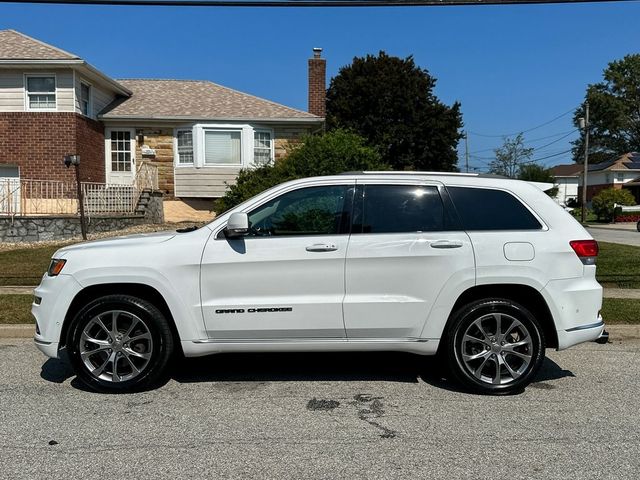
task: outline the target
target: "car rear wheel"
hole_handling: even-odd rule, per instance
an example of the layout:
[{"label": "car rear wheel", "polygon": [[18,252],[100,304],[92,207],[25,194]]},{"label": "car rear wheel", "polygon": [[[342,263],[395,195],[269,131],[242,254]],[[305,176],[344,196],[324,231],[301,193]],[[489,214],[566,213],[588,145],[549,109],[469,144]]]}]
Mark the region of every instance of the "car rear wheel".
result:
[{"label": "car rear wheel", "polygon": [[534,378],[544,360],[545,342],[542,328],[534,316],[522,306],[515,302],[503,299],[487,299],[472,303],[456,313],[446,343],[447,361],[453,376],[466,389],[485,394],[508,394],[522,391]]},{"label": "car rear wheel", "polygon": [[84,307],[74,318],[68,332],[66,345],[70,361],[79,379],[93,390],[104,392],[120,392],[141,390],[152,386],[161,379],[166,372],[168,364],[173,352],[174,339],[167,319],[155,306],[145,300],[127,295],[109,295],[94,300]]}]

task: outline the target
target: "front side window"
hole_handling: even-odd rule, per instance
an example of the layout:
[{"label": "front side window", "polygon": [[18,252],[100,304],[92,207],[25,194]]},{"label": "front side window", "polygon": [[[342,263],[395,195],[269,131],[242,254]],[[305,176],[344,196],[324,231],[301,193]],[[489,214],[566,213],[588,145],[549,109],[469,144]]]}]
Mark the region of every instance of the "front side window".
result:
[{"label": "front side window", "polygon": [[177,146],[178,164],[183,165],[189,165],[194,163],[193,142],[193,133],[191,129],[187,130],[179,130],[176,132]]},{"label": "front side window", "polygon": [[52,76],[28,76],[26,79],[27,92],[28,110],[56,109],[56,81],[55,76],[51,75]]},{"label": "front side window", "polygon": [[204,133],[204,163],[207,165],[241,165],[241,131],[224,131],[206,130]]},{"label": "front side window", "polygon": [[363,201],[359,211],[354,212],[354,233],[387,233],[440,231],[445,230],[445,221],[444,208],[437,187],[433,186],[405,185],[365,185],[364,190]]},{"label": "front side window", "polygon": [[257,130],[254,134],[254,163],[258,165],[264,165],[269,164],[272,160],[272,143],[271,132],[267,131],[261,131]]},{"label": "front side window", "polygon": [[262,205],[249,213],[250,235],[255,236],[284,236],[307,235],[329,235],[343,233],[345,220],[347,216],[344,210],[348,187],[340,184],[340,186],[325,186],[305,188],[288,192]]},{"label": "front side window", "polygon": [[448,187],[447,189],[458,213],[461,218],[464,229],[469,231],[478,230],[540,230],[542,226],[532,213],[514,196],[507,191],[466,187]]},{"label": "front side window", "polygon": [[80,91],[80,105],[81,111],[85,116],[89,116],[91,112],[90,111],[90,97],[91,87],[87,84],[81,82]]}]

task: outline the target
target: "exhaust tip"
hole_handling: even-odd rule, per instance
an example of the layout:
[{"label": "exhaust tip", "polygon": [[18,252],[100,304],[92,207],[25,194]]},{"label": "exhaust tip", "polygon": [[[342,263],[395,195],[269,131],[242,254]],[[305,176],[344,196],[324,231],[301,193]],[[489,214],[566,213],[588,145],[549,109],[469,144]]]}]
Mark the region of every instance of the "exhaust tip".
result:
[{"label": "exhaust tip", "polygon": [[603,330],[603,331],[600,335],[595,341],[596,343],[601,344],[607,344],[609,340],[609,333],[605,330]]}]

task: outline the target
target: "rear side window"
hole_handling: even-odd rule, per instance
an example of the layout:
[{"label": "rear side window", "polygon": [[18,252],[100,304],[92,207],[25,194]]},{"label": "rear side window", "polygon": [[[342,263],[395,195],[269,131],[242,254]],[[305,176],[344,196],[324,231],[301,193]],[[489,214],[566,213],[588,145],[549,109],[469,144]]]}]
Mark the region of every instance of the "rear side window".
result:
[{"label": "rear side window", "polygon": [[354,233],[388,233],[411,232],[438,231],[444,230],[444,208],[437,188],[430,186],[408,185],[366,185],[364,189],[363,201],[360,208],[354,212]]},{"label": "rear side window", "polygon": [[462,221],[464,230],[537,230],[542,228],[541,224],[532,214],[518,199],[508,192],[500,190],[460,187],[447,187],[450,196]]}]

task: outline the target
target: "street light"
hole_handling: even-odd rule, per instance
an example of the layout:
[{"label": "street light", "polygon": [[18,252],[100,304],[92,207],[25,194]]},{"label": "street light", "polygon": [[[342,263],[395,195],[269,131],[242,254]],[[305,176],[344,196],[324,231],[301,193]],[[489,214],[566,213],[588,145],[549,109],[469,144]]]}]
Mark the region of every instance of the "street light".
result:
[{"label": "street light", "polygon": [[87,240],[87,236],[85,216],[84,210],[82,190],[79,173],[80,155],[74,154],[68,154],[64,156],[64,164],[68,169],[72,164],[75,168],[75,172],[77,188],[77,196],[79,205],[80,215],[81,231],[83,240]]},{"label": "street light", "polygon": [[585,132],[584,155],[584,162],[583,185],[582,196],[581,219],[582,223],[584,224],[586,220],[587,186],[588,168],[589,139],[589,129],[590,125],[589,120],[589,104],[587,100],[585,103],[585,117],[580,117],[578,120],[579,128]]}]

